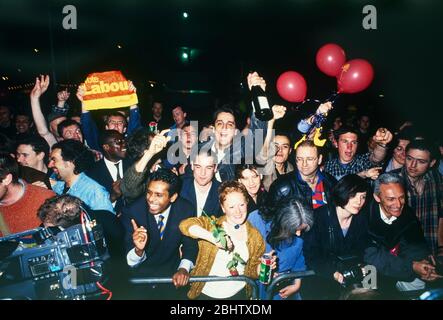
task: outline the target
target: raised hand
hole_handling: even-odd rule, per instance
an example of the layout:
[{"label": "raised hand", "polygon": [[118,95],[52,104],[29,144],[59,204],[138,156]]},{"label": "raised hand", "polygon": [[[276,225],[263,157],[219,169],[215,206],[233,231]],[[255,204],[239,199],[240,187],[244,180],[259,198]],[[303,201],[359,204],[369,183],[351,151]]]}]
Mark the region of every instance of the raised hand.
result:
[{"label": "raised hand", "polygon": [[376,180],[380,174],[382,170],[382,167],[375,167],[367,170],[364,175],[365,175],[366,178],[369,178],[373,180]]},{"label": "raised hand", "polygon": [[284,117],[286,112],[286,107],[281,105],[275,105],[272,107],[273,117],[274,115],[273,119],[276,120],[280,119]]},{"label": "raised hand", "polygon": [[35,85],[34,86],[30,94],[31,98],[36,99],[40,98],[47,90],[49,86],[50,82],[50,78],[49,75],[41,75],[40,77],[36,77]]},{"label": "raised hand", "polygon": [[131,80],[129,80],[128,83],[129,91],[134,91],[132,92],[136,93],[137,89]]},{"label": "raised hand", "polygon": [[170,136],[166,136],[164,135],[170,131],[170,129],[166,129],[157,134],[156,134],[154,138],[153,138],[147,151],[148,152],[153,155],[156,154],[162,150],[166,147],[168,140],[169,142],[171,138]]},{"label": "raised hand", "polygon": [[251,89],[251,87],[255,85],[259,85],[263,90],[264,92],[266,89],[266,81],[260,76],[259,76],[257,72],[252,72],[254,73],[249,73],[247,77],[248,87],[250,91]]},{"label": "raised hand", "polygon": [[82,102],[83,102],[83,97],[85,92],[85,88],[84,84],[80,84],[77,90],[77,91],[76,95],[78,99]]},{"label": "raised hand", "polygon": [[148,240],[148,235],[147,230],[142,226],[140,227],[139,228],[134,219],[131,219],[131,223],[133,227],[134,231],[132,236],[133,242],[135,248],[135,252],[138,256],[142,256]]},{"label": "raised hand", "polygon": [[373,137],[373,140],[377,143],[385,146],[387,144],[392,141],[393,136],[392,134],[388,129],[384,128],[379,128]]},{"label": "raised hand", "polygon": [[333,107],[332,103],[331,102],[327,102],[325,103],[321,103],[316,112],[318,114],[327,114]]}]

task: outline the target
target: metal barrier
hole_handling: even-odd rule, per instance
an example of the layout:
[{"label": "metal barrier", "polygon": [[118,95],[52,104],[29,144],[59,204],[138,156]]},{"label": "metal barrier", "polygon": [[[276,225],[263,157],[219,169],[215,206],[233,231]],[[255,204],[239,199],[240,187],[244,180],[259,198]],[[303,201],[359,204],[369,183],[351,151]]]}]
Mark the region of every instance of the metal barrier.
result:
[{"label": "metal barrier", "polygon": [[[243,281],[250,285],[252,289],[251,298],[253,300],[258,300],[258,289],[256,281],[248,277],[244,276],[227,277],[207,276],[197,276],[189,278],[189,283],[198,282],[209,282],[232,281]],[[172,278],[167,278],[144,277],[140,278],[133,278],[129,279],[130,283],[138,285],[143,284],[153,284],[172,283]]]},{"label": "metal barrier", "polygon": [[274,289],[279,282],[290,279],[297,279],[315,275],[315,272],[311,270],[308,271],[298,272],[285,273],[281,274],[273,279],[269,285],[266,291],[266,300],[272,300],[274,293],[273,294]]}]

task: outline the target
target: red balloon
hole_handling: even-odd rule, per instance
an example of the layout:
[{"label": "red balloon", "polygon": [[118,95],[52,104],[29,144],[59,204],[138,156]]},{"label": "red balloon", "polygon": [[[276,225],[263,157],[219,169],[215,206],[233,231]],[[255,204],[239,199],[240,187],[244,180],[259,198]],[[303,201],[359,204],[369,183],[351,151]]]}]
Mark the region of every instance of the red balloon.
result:
[{"label": "red balloon", "polygon": [[335,77],[340,74],[342,65],[346,62],[346,58],[344,50],[338,45],[333,43],[329,43],[321,47],[318,51],[316,55],[316,63],[319,69],[324,73],[329,76]]},{"label": "red balloon", "polygon": [[342,71],[337,77],[337,87],[339,93],[356,93],[364,90],[370,85],[373,80],[374,76],[374,71],[372,66],[367,60],[361,59],[354,59],[345,63],[342,67]]},{"label": "red balloon", "polygon": [[285,100],[289,102],[303,102],[306,96],[307,88],[306,82],[303,76],[297,72],[293,71],[286,71],[280,75],[277,81],[277,90],[280,96]]}]

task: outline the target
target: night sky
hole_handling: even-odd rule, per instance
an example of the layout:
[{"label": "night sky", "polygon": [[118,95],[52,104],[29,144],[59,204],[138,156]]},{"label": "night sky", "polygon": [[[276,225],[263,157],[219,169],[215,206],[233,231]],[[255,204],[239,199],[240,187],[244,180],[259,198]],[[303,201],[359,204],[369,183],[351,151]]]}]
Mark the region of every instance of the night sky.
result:
[{"label": "night sky", "polygon": [[[321,73],[315,65],[315,52],[323,45],[330,42],[339,44],[345,51],[348,59],[363,58],[371,62],[375,70],[375,80],[364,93],[343,96],[337,101],[336,110],[354,104],[360,109],[370,108],[383,122],[385,118],[393,125],[408,117],[421,121],[431,130],[440,123],[442,104],[440,99],[443,52],[442,2],[425,0],[375,1],[344,0],[340,1],[311,0],[261,1],[256,0],[156,1],[127,0],[123,1],[42,1],[2,0],[0,6],[0,98],[25,106],[29,102],[24,93],[15,90],[12,95],[8,87],[32,82],[37,74],[51,74],[59,84],[77,84],[83,81],[88,73],[97,71],[120,70],[137,85],[142,109],[153,96],[161,96],[168,104],[183,103],[192,110],[209,110],[214,103],[237,99],[243,92],[240,85],[250,70],[257,70],[266,78],[272,102],[282,103],[275,91],[275,83],[278,75],[287,70],[299,71],[308,83],[308,98],[324,99],[336,89],[335,80]],[[78,30],[64,30],[62,26],[62,8],[70,3],[77,8]],[[364,30],[362,7],[372,3],[377,9],[377,30]],[[190,48],[191,61],[185,64],[179,59],[182,47]],[[210,92],[190,95],[180,94],[173,91],[190,89]],[[188,20],[182,17],[184,10],[190,14]],[[154,81],[156,85],[152,89],[147,81]]]}]

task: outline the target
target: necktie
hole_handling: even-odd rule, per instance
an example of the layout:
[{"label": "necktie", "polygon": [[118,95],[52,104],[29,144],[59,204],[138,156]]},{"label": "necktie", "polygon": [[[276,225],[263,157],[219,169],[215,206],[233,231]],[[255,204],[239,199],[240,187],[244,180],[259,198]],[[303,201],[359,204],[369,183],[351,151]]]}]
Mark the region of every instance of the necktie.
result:
[{"label": "necktie", "polygon": [[67,185],[66,181],[63,189],[62,194],[66,194],[69,190],[71,188]]},{"label": "necktie", "polygon": [[120,180],[122,178],[120,173],[119,166],[120,163],[116,163],[115,165],[117,170],[117,180]]},{"label": "necktie", "polygon": [[164,217],[163,215],[159,215],[158,220],[158,224],[157,224],[159,231],[161,241],[162,240],[164,232],[165,226],[164,221],[163,223]]}]

